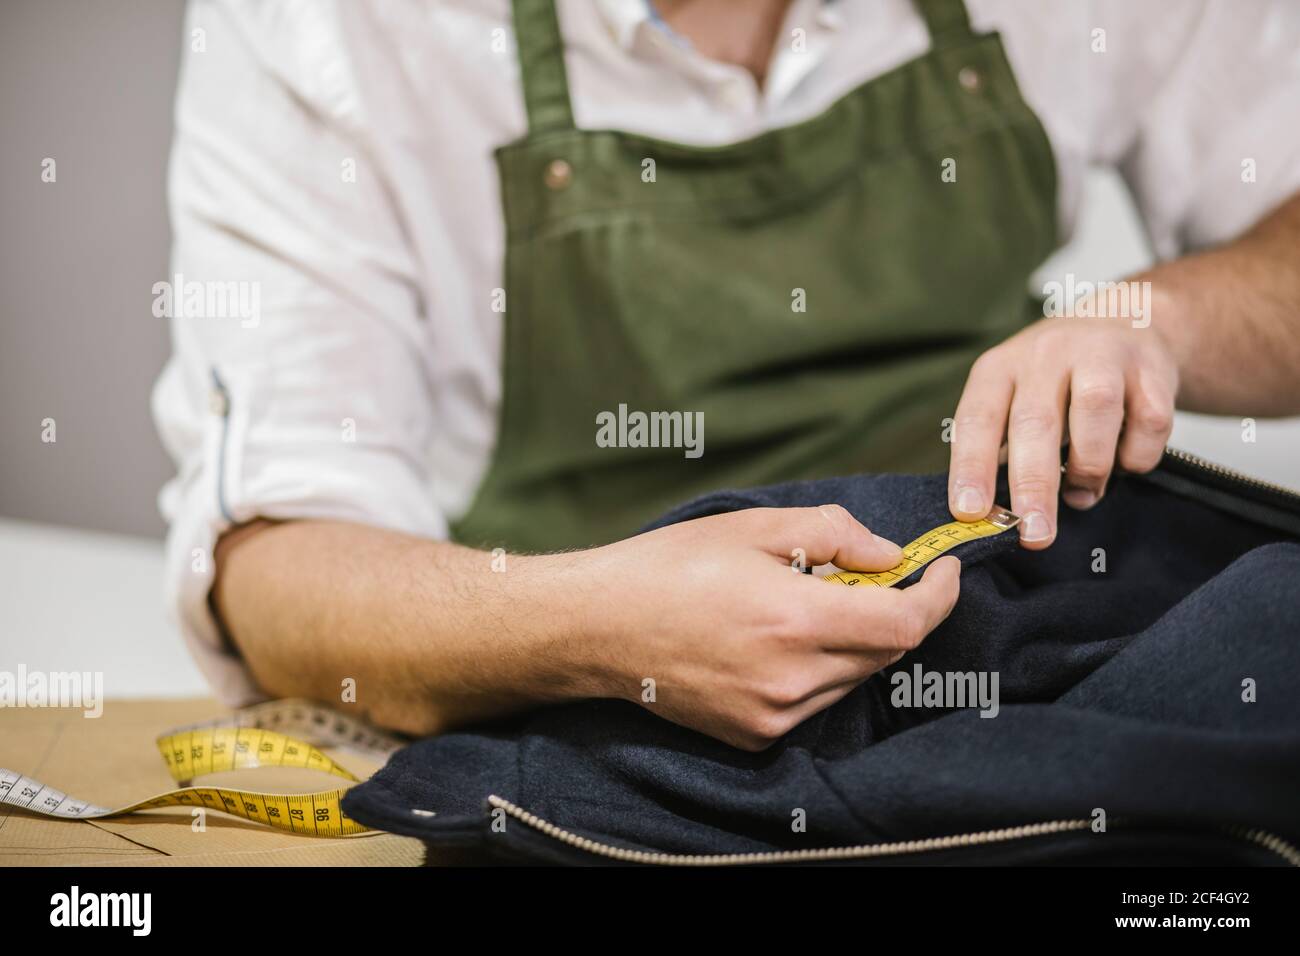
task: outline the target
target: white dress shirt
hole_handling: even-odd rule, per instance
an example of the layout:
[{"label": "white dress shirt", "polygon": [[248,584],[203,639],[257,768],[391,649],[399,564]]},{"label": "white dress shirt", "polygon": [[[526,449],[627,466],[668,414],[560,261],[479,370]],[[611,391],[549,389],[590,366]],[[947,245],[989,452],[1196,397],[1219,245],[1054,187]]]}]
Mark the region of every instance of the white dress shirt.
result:
[{"label": "white dress shirt", "polygon": [[[181,305],[169,308],[176,351],[154,389],[153,412],[179,473],[162,491],[161,508],[170,522],[167,587],[188,642],[220,697],[236,705],[260,696],[237,655],[223,645],[207,606],[214,541],[230,524],[258,517],[351,519],[440,539],[469,506],[493,450],[501,385],[502,315],[492,308],[501,279],[504,236],[493,150],[527,132],[507,0],[211,0],[190,6],[169,187],[174,232],[173,275]],[[1300,3],[1280,0],[967,0],[976,30],[999,30],[1026,100],[1042,119],[1055,153],[1062,243],[1070,237],[1088,164],[1114,164],[1127,180],[1158,256],[1166,257],[1233,238],[1300,186]],[[928,33],[909,0],[793,0],[762,90],[741,67],[707,60],[653,17],[645,0],[560,0],[559,11],[577,124],[702,145],[734,142],[812,117],[857,86],[926,50]],[[184,308],[190,283],[244,290],[224,306]]]}]

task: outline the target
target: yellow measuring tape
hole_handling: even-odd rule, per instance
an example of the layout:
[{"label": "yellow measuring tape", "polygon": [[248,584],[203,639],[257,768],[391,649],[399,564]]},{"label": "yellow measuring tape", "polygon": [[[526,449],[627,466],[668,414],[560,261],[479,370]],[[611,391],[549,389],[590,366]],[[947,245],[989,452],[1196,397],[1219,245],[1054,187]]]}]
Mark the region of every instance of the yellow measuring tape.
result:
[{"label": "yellow measuring tape", "polygon": [[822,580],[851,586],[866,585],[881,587],[891,587],[957,545],[974,540],[1000,534],[1017,526],[1021,518],[1002,507],[996,505],[985,518],[971,522],[954,521],[934,528],[903,547],[903,559],[896,567],[889,570],[872,573],[841,571],[826,575]]},{"label": "yellow measuring tape", "polygon": [[[226,718],[167,732],[156,741],[171,776],[181,787],[116,809],[101,807],[73,797],[23,774],[0,768],[0,804],[52,817],[79,820],[100,819],[171,806],[199,807],[219,811],[290,832],[314,836],[337,837],[374,832],[342,814],[341,801],[346,789],[296,794],[190,785],[195,778],[219,772],[268,767],[299,768],[323,772],[356,783],[359,779],[319,748],[348,749],[382,761],[401,742],[358,720],[306,701],[284,700],[253,706]],[[827,575],[824,580],[845,585],[892,586],[957,545],[1008,531],[1019,523],[1019,517],[996,505],[985,518],[972,522],[951,522],[933,529],[903,547],[903,559],[894,569],[871,573],[840,571]]]},{"label": "yellow measuring tape", "polygon": [[74,798],[25,775],[0,768],[0,803],[50,817],[79,820],[99,819],[170,806],[186,806],[220,811],[263,825],[310,836],[337,837],[374,832],[342,814],[341,800],[347,788],[311,793],[275,793],[190,784],[194,778],[218,772],[267,767],[298,768],[323,772],[355,783],[360,779],[322,752],[321,747],[351,750],[372,759],[385,759],[401,742],[358,720],[306,701],[282,700],[246,708],[227,718],[169,731],[155,741],[178,788],[113,810]]}]

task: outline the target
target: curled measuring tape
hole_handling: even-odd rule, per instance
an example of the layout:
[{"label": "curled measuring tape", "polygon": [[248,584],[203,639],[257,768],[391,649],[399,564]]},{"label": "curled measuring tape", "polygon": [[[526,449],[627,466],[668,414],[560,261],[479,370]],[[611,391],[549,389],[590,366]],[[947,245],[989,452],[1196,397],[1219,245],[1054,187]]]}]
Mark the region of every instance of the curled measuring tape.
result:
[{"label": "curled measuring tape", "polygon": [[157,738],[157,746],[178,788],[113,810],[79,800],[23,774],[0,768],[0,804],[52,817],[75,820],[101,819],[170,806],[202,807],[227,813],[257,823],[296,833],[330,838],[374,832],[342,814],[341,801],[347,788],[311,793],[275,793],[190,784],[197,777],[219,772],[262,767],[287,767],[320,771],[356,783],[359,779],[319,748],[347,749],[372,759],[383,759],[401,744],[398,739],[378,731],[363,722],[307,701],[285,700],[256,705],[236,712],[232,716],[172,730]]},{"label": "curled measuring tape", "polygon": [[967,542],[1000,534],[1017,526],[1021,518],[1000,506],[995,506],[984,518],[971,522],[953,521],[930,530],[903,547],[903,559],[897,566],[889,570],[871,573],[847,571],[839,571],[825,576],[822,580],[845,585],[867,585],[879,587],[891,587],[954,547]]}]

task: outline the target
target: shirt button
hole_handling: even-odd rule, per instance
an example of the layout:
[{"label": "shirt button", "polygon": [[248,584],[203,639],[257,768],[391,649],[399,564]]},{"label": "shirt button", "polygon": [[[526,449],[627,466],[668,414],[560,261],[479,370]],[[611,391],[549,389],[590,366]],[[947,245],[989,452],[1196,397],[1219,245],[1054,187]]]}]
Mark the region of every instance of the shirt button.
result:
[{"label": "shirt button", "polygon": [[563,190],[570,184],[572,177],[572,168],[568,162],[562,159],[555,159],[548,164],[545,170],[543,178],[544,184],[553,191]]},{"label": "shirt button", "polygon": [[962,68],[958,73],[958,82],[963,88],[972,93],[977,92],[981,89],[983,80],[979,71],[972,67],[967,66]]}]

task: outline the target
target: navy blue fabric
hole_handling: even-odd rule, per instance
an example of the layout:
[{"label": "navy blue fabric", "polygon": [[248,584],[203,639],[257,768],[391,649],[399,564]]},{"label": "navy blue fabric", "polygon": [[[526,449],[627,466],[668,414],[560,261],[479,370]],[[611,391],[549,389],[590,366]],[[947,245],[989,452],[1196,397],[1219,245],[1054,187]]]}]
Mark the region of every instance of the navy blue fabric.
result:
[{"label": "navy blue fabric", "polygon": [[[931,856],[929,862],[1278,862],[1280,858],[1223,835],[1221,827],[1240,825],[1300,836],[1300,548],[1294,535],[1169,491],[1153,480],[1120,476],[1100,504],[1089,512],[1062,511],[1058,541],[1044,553],[1019,549],[1014,532],[960,546],[962,595],[953,615],[918,648],[759,755],[742,752],[620,701],[592,701],[551,708],[506,723],[422,740],[397,753],[378,775],[348,793],[344,811],[364,823],[447,845],[477,845],[510,859],[593,862],[593,858],[510,818],[503,833],[491,830],[486,797],[497,795],[558,826],[615,846],[681,853],[733,853],[907,840],[1059,819],[1089,819],[1101,807],[1113,823],[1108,834],[1072,834]],[[881,475],[806,482],[707,496],[673,511],[655,525],[748,507],[841,503],[875,531],[902,543],[947,520],[945,477]],[[928,671],[997,671],[1001,712],[987,720],[974,709],[899,709],[890,704],[890,674],[920,664]],[[1242,701],[1242,680],[1256,680],[1258,700]],[[792,832],[794,810],[806,811],[807,832]],[[1106,572],[1094,572],[1095,548],[1105,551]],[[926,856],[882,862],[927,862]]]}]

